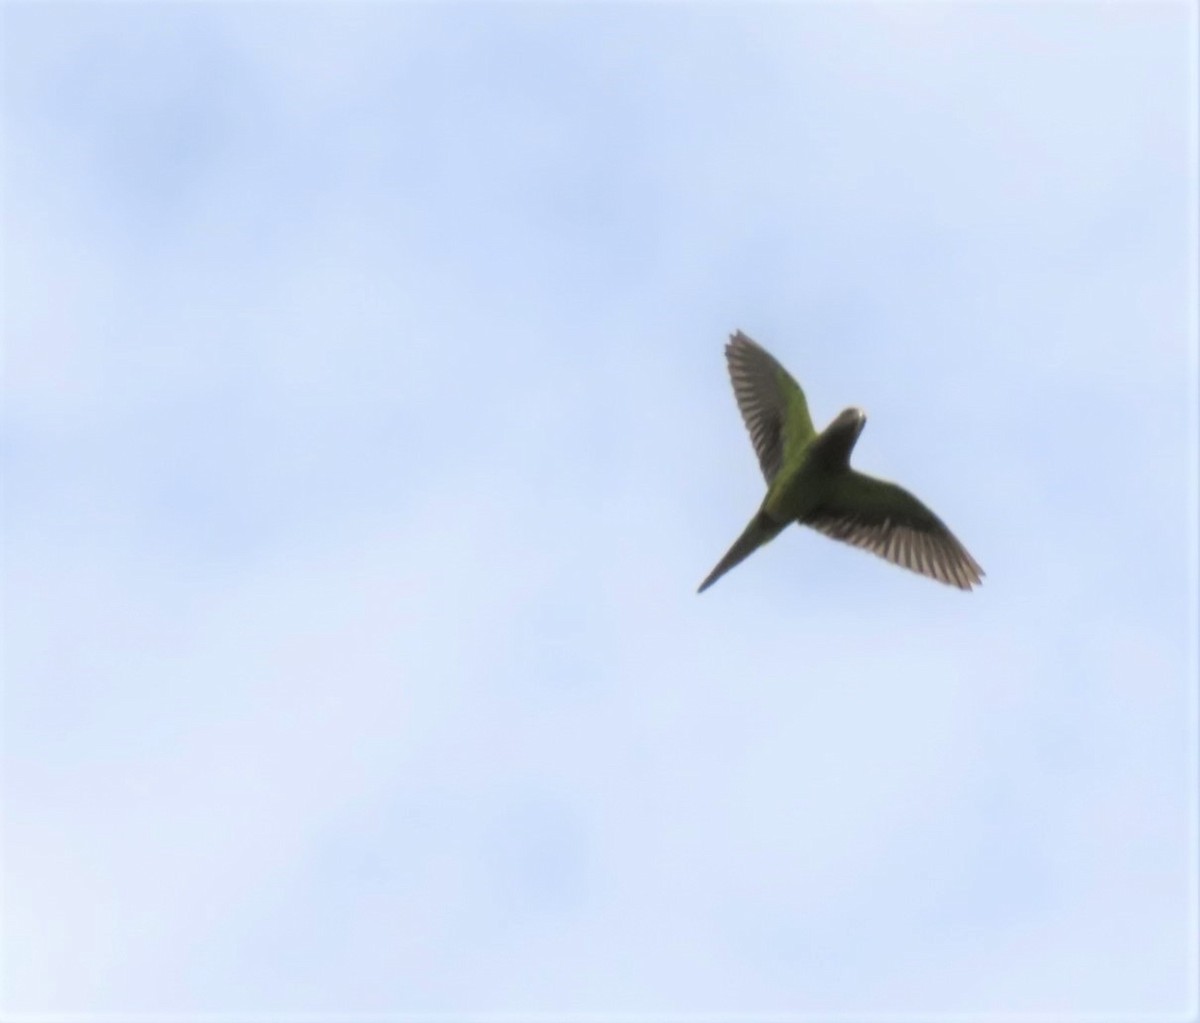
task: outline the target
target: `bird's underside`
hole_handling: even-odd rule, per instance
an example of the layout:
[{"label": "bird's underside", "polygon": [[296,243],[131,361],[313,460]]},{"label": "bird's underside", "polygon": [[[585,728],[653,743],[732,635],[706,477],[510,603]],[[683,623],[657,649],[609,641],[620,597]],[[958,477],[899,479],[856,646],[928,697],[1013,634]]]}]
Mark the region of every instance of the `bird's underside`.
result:
[{"label": "bird's underside", "polygon": [[739,330],[726,346],[726,356],[737,403],[769,487],[763,506],[699,588],[699,593],[793,522],[812,527],[831,538],[862,548],[898,565],[966,591],[981,583],[985,572],[939,518],[911,493],[895,484],[856,471],[849,466],[849,455],[866,421],[860,409],[846,409],[821,433],[815,432],[802,388],[769,353]]}]

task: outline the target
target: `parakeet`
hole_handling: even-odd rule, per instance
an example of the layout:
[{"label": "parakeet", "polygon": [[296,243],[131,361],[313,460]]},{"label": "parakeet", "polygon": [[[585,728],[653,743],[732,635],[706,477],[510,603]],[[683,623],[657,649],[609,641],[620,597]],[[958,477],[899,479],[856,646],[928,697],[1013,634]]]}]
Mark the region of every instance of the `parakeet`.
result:
[{"label": "parakeet", "polygon": [[815,431],[802,388],[773,356],[740,331],[732,335],[725,351],[735,396],[769,489],[756,515],[697,590],[702,591],[793,522],[812,527],[832,538],[866,549],[898,565],[967,591],[982,582],[984,571],[943,522],[915,496],[895,484],[852,470],[848,459],[866,423],[866,414],[856,406],[845,409],[819,434]]}]

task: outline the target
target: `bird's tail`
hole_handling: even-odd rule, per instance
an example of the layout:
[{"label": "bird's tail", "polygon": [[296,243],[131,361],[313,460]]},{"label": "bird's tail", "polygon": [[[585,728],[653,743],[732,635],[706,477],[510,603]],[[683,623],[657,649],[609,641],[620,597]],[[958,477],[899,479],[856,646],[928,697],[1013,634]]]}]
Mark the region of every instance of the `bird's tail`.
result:
[{"label": "bird's tail", "polygon": [[786,523],[779,523],[771,518],[763,511],[759,511],[727,552],[696,591],[703,592],[723,575],[746,558],[756,549],[771,540],[785,528]]}]

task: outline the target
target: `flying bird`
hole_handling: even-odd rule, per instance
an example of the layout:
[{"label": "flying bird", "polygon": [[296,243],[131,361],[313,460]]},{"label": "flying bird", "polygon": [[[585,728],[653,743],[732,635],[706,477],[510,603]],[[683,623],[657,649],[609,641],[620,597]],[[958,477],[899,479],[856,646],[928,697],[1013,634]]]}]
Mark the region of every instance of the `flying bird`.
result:
[{"label": "flying bird", "polygon": [[830,537],[872,552],[900,566],[967,591],[982,582],[984,571],[943,522],[915,496],[893,483],[852,470],[848,458],[866,423],[866,414],[856,406],[845,409],[819,435],[814,428],[804,393],[797,382],[772,355],[740,331],[732,335],[725,352],[735,397],[769,488],[756,515],[697,590],[701,592],[793,522],[812,527]]}]

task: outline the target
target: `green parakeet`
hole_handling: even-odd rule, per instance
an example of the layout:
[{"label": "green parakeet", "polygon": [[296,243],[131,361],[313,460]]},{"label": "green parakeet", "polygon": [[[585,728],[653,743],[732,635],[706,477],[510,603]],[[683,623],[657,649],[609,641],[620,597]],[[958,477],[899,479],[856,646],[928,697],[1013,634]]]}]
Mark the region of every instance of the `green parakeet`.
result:
[{"label": "green parakeet", "polygon": [[863,410],[851,406],[840,413],[822,433],[815,432],[803,391],[790,374],[764,349],[740,331],[732,335],[725,351],[735,396],[769,489],[756,515],[697,590],[701,592],[794,521],[814,528],[830,537],[866,549],[898,565],[967,591],[982,582],[983,570],[940,519],[918,499],[900,486],[851,469],[848,458],[867,420]]}]

